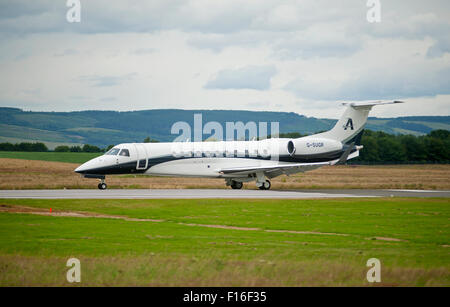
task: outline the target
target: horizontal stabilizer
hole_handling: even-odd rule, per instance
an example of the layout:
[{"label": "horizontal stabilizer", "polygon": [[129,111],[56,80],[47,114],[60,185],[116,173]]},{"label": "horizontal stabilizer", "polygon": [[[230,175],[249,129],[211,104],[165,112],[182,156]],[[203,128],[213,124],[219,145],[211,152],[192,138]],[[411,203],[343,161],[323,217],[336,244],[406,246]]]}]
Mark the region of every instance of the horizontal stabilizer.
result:
[{"label": "horizontal stabilizer", "polygon": [[345,102],[341,105],[350,106],[356,109],[361,108],[365,108],[370,107],[370,108],[377,105],[383,105],[392,104],[405,103],[402,101],[377,101],[373,102],[357,102],[347,103]]}]

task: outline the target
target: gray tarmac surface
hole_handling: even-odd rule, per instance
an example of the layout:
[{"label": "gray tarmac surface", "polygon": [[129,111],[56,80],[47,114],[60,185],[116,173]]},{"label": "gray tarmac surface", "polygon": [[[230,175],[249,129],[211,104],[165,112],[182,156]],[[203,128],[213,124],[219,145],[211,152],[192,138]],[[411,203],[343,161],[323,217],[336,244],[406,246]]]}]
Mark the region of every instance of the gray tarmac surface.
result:
[{"label": "gray tarmac surface", "polygon": [[336,198],[381,197],[450,197],[450,191],[401,190],[360,190],[356,189],[334,190],[312,190],[284,191],[270,190],[266,191],[256,190],[209,189],[118,189],[98,190],[83,189],[79,190],[0,190],[0,198],[17,198],[40,199],[201,199],[213,198],[234,199],[250,198],[253,199],[296,199],[319,198]]}]

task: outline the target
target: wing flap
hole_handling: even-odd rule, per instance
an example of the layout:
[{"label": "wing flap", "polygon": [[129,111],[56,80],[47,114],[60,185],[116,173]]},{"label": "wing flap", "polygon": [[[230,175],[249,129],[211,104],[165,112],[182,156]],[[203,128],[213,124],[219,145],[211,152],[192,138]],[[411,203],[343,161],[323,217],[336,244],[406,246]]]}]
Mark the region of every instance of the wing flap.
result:
[{"label": "wing flap", "polygon": [[247,167],[240,167],[224,169],[220,169],[218,173],[225,174],[232,174],[241,175],[259,172],[272,172],[281,171],[284,173],[293,173],[307,170],[316,168],[327,165],[330,165],[330,162],[320,162],[316,163],[304,163],[286,164],[269,166]]}]

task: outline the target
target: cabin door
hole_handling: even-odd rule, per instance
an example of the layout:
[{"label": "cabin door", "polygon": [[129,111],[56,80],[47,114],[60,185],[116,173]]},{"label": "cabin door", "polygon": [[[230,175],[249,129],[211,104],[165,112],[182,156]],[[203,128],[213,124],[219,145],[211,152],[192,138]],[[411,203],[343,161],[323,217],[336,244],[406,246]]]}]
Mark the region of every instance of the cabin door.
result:
[{"label": "cabin door", "polygon": [[146,150],[146,146],[142,144],[135,144],[136,152],[137,156],[137,160],[136,169],[139,170],[143,170],[147,169],[148,163],[148,155]]}]

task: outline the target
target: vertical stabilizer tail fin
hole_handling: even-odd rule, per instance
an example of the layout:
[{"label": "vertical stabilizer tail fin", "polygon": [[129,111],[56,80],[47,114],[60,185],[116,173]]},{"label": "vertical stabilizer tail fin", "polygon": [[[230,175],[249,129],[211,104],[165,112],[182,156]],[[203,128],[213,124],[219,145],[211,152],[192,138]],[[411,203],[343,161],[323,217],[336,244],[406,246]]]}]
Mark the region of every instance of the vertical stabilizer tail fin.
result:
[{"label": "vertical stabilizer tail fin", "polygon": [[342,116],[331,130],[315,135],[315,136],[333,139],[333,140],[337,140],[343,143],[354,142],[359,146],[361,136],[368,117],[369,113],[373,106],[380,105],[402,103],[402,101],[397,101],[383,102],[379,101],[377,102],[347,103],[342,104],[348,106]]}]

